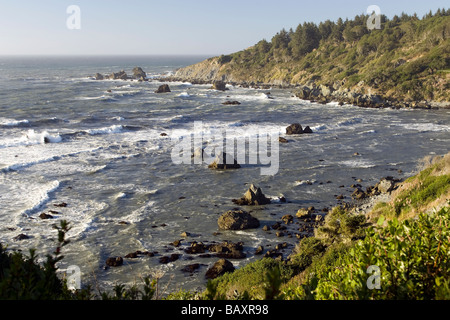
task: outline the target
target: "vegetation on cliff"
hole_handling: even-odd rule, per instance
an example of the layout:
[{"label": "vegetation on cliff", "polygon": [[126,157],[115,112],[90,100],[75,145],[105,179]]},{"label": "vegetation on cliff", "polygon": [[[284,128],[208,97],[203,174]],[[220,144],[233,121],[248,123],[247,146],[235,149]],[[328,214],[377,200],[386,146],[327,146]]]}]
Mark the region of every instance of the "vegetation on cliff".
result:
[{"label": "vegetation on cliff", "polygon": [[211,58],[198,64],[181,69],[177,72],[175,77],[196,81],[213,81],[217,80],[239,83],[257,83],[287,85],[308,84],[325,85],[334,89],[345,88],[364,94],[378,94],[387,99],[413,101],[450,101],[449,85],[450,71],[450,10],[440,9],[434,13],[430,12],[421,19],[415,15],[402,14],[391,19],[381,15],[381,29],[368,30],[367,25],[368,15],[360,15],[351,20],[324,21],[318,24],[307,22],[301,24],[294,30],[281,30],[270,41],[262,40],[250,48],[228,55]]}]

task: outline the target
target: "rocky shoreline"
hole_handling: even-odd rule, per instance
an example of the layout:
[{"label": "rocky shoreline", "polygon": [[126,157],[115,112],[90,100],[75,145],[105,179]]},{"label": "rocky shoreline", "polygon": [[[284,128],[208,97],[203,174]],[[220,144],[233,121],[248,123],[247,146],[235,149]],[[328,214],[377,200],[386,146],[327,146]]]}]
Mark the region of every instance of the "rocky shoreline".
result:
[{"label": "rocky shoreline", "polygon": [[[154,78],[154,80],[161,82],[189,82],[193,84],[210,84],[212,89],[222,91],[229,90],[225,85],[230,85],[244,88],[265,89],[277,88],[291,90],[292,94],[300,99],[321,104],[326,104],[334,101],[340,105],[348,104],[366,108],[388,108],[399,109],[403,108],[420,109],[450,109],[450,102],[422,101],[402,101],[397,99],[385,97],[379,94],[361,93],[367,91],[363,86],[360,91],[348,89],[344,87],[345,81],[336,81],[331,85],[317,84],[311,81],[307,84],[273,83],[265,83],[250,81],[230,81],[216,80],[210,77],[199,78],[181,77],[176,74],[174,76]],[[97,80],[128,80],[141,82],[146,81],[153,81],[148,79],[145,71],[140,67],[135,67],[132,71],[134,75],[129,75],[123,70],[105,75],[97,73],[91,78]],[[170,92],[168,84],[162,84],[155,93],[161,93]],[[239,101],[228,101],[223,104],[232,104],[239,105]]]},{"label": "rocky shoreline", "polygon": [[[268,234],[272,234],[281,241],[277,244],[266,247],[260,245],[254,247],[248,243],[244,251],[244,243],[227,240],[218,241],[214,240],[206,241],[195,241],[196,236],[188,231],[182,233],[179,238],[167,244],[163,252],[145,252],[137,250],[122,256],[116,256],[108,257],[105,263],[105,269],[112,267],[120,267],[127,260],[148,257],[157,257],[160,264],[167,264],[181,259],[185,261],[207,258],[217,258],[216,262],[208,268],[205,274],[205,279],[213,279],[225,273],[234,271],[235,267],[232,261],[259,256],[272,258],[284,261],[292,254],[293,246],[286,241],[281,240],[285,237],[301,239],[315,235],[315,229],[324,224],[326,215],[332,208],[326,207],[322,209],[312,207],[304,208],[299,208],[297,212],[286,213],[279,220],[269,224],[263,224],[251,214],[255,210],[260,210],[267,206],[276,204],[280,206],[288,201],[283,197],[276,199],[266,197],[263,192],[257,185],[251,184],[243,197],[229,200],[239,207],[226,211],[218,217],[217,224],[218,229],[211,234],[218,237],[223,230],[240,231],[250,229],[261,229]],[[367,215],[376,203],[389,200],[391,192],[395,190],[401,181],[389,176],[383,178],[376,184],[365,188],[359,183],[363,181],[356,178],[356,183],[349,186],[339,186],[351,188],[354,192],[344,195],[335,196],[338,206],[348,210],[352,214],[363,214]],[[182,267],[180,271],[192,276],[209,265],[203,263],[195,262]],[[300,124],[294,124],[286,128],[286,135],[299,135],[305,132],[297,130],[293,132],[293,128],[301,128]],[[234,170],[239,169],[234,159],[227,159],[233,166],[228,169],[226,165],[219,168],[215,166],[209,168],[216,170]],[[224,153],[220,158],[225,162],[227,158]],[[200,157],[200,152],[196,155]]]},{"label": "rocky shoreline", "polygon": [[334,101],[340,105],[348,104],[366,108],[386,108],[399,109],[403,108],[422,109],[450,109],[450,102],[422,101],[403,101],[391,98],[386,98],[379,94],[367,94],[357,91],[344,88],[342,82],[337,81],[332,85],[324,85],[311,82],[305,85],[284,83],[282,84],[274,84],[249,81],[240,82],[216,80],[211,80],[195,79],[172,76],[157,79],[162,82],[189,82],[193,84],[210,84],[214,88],[223,88],[226,84],[243,88],[266,89],[277,88],[291,90],[292,94],[300,99],[321,104],[326,104]]}]

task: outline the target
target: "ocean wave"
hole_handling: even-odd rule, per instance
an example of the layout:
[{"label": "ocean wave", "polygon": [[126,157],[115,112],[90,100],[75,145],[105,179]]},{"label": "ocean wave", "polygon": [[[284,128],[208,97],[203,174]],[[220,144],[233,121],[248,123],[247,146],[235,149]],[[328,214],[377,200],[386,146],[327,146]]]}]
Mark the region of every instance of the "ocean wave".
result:
[{"label": "ocean wave", "polygon": [[29,189],[26,195],[28,201],[31,205],[27,209],[23,211],[23,214],[29,216],[42,208],[50,199],[50,194],[56,191],[60,186],[60,182],[56,180],[42,186],[36,190],[31,191],[31,193]]},{"label": "ocean wave", "polygon": [[356,168],[371,168],[376,167],[376,164],[372,162],[362,159],[357,159],[353,160],[348,160],[339,162],[339,164],[343,165],[347,167]]},{"label": "ocean wave", "polygon": [[0,142],[0,148],[6,148],[24,146],[40,144],[54,143],[58,143],[62,141],[62,137],[58,134],[50,134],[48,131],[38,132],[32,129],[30,129],[24,134],[19,138],[6,139]]},{"label": "ocean wave", "polygon": [[82,132],[84,132],[90,135],[110,134],[119,133],[123,132],[124,128],[124,126],[120,125],[112,125],[112,126],[100,128],[93,129],[89,129],[81,131]]},{"label": "ocean wave", "polygon": [[29,120],[25,119],[21,120],[18,120],[6,118],[0,118],[0,126],[10,127],[14,126],[18,126],[24,124],[29,124]]},{"label": "ocean wave", "polygon": [[429,123],[415,123],[413,124],[396,124],[394,125],[400,126],[408,130],[412,130],[422,132],[430,132],[428,131],[435,132],[450,132],[450,126],[448,125],[437,124]]}]

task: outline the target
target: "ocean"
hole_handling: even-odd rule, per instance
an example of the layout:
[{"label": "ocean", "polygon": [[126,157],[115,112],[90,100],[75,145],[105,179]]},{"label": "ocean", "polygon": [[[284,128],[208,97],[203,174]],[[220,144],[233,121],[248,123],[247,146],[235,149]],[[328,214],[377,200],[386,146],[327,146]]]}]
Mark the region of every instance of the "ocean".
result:
[{"label": "ocean", "polygon": [[[313,206],[319,210],[338,205],[337,194],[349,202],[355,180],[364,187],[373,185],[386,176],[402,179],[416,172],[419,159],[429,155],[442,155],[450,150],[450,110],[417,110],[367,109],[333,103],[322,105],[300,100],[288,89],[256,89],[227,85],[227,91],[216,91],[206,84],[198,85],[185,82],[170,82],[170,93],[154,93],[161,84],[159,77],[173,74],[176,69],[203,60],[201,56],[139,57],[0,57],[0,244],[25,252],[35,247],[41,261],[55,249],[57,235],[52,226],[64,219],[72,226],[66,237],[70,242],[64,249],[60,267],[77,266],[81,273],[81,284],[107,290],[117,283],[138,284],[148,275],[159,276],[163,290],[202,290],[206,285],[205,272],[218,258],[213,255],[188,254],[185,250],[193,241],[211,244],[227,240],[243,243],[245,258],[229,260],[238,268],[260,257],[253,252],[259,246],[269,249],[286,242],[285,255],[296,245],[299,224],[288,224],[283,237],[277,237],[274,231],[263,231],[262,226],[271,226],[287,214],[295,215],[298,209]],[[237,141],[268,135],[285,137],[289,141],[278,145],[276,170],[270,174],[262,174],[263,163],[242,163],[241,169],[222,171],[210,170],[206,163],[176,163],[173,151],[181,141],[203,134],[203,145],[220,146],[213,134],[224,133]],[[242,197],[251,184],[256,184],[273,203],[258,207],[242,207],[260,220],[261,228],[238,231],[218,230],[217,219],[223,213],[238,206],[231,200]],[[108,74],[125,70],[130,76],[137,65],[144,70],[150,80],[142,82],[126,80],[94,80],[95,73]],[[152,252],[153,256],[141,255],[133,259],[124,258],[123,266],[105,268],[107,257],[124,256],[135,251]],[[292,122],[311,127],[313,134],[286,137],[285,130]],[[179,259],[161,264],[160,257],[174,255]],[[196,272],[183,272],[183,267],[199,263]],[[51,219],[40,219],[42,212],[51,215]],[[224,105],[224,101],[239,101],[236,105]],[[27,235],[27,239],[17,240],[19,234]],[[180,246],[172,246],[175,240],[182,240]]]}]

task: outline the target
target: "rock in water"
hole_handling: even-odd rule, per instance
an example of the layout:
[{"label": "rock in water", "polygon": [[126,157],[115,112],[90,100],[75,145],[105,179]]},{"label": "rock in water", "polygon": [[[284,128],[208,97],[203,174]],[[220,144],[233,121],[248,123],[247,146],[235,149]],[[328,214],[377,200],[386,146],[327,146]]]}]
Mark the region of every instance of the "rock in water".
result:
[{"label": "rock in water", "polygon": [[133,75],[135,79],[141,80],[145,80],[147,79],[147,75],[146,74],[141,67],[136,67],[131,71],[133,71]]},{"label": "rock in water", "polygon": [[225,259],[220,259],[206,272],[205,277],[208,279],[213,279],[228,272],[233,272],[235,269],[232,263],[229,261]]},{"label": "rock in water", "polygon": [[170,87],[166,84],[164,84],[160,86],[155,92],[156,93],[166,93],[171,92]]},{"label": "rock in water", "polygon": [[223,152],[220,152],[215,159],[208,167],[212,169],[222,169],[220,170],[229,169],[237,169],[241,167],[233,157]]},{"label": "rock in water", "polygon": [[223,91],[227,90],[226,85],[224,82],[220,81],[214,81],[212,88],[212,89],[216,90]]},{"label": "rock in water", "polygon": [[106,264],[108,266],[117,267],[123,265],[123,258],[121,257],[109,257],[108,259],[107,257]]},{"label": "rock in water", "polygon": [[242,104],[238,101],[226,101],[221,104],[225,105],[238,105]]},{"label": "rock in water", "polygon": [[271,203],[270,199],[266,198],[264,194],[262,192],[260,188],[252,184],[245,194],[243,198],[237,199],[233,199],[232,201],[237,204],[240,205],[262,205],[269,204]]},{"label": "rock in water", "polygon": [[312,129],[308,126],[307,126],[303,129],[303,133],[306,134],[311,134],[313,133]]},{"label": "rock in water", "polygon": [[301,125],[297,123],[293,123],[295,124],[292,124],[286,128],[286,134],[289,135],[297,134],[301,134],[303,133],[303,129]]},{"label": "rock in water", "polygon": [[104,76],[102,74],[98,73],[95,74],[95,79],[98,80],[104,80]]},{"label": "rock in water", "polygon": [[125,71],[123,70],[117,73],[112,73],[109,77],[109,79],[116,80],[120,79],[121,80],[127,80],[128,78],[128,77]]},{"label": "rock in water", "polygon": [[220,229],[225,230],[241,230],[254,228],[258,228],[260,224],[259,220],[247,212],[242,210],[230,210],[221,215],[218,220],[218,225]]}]

